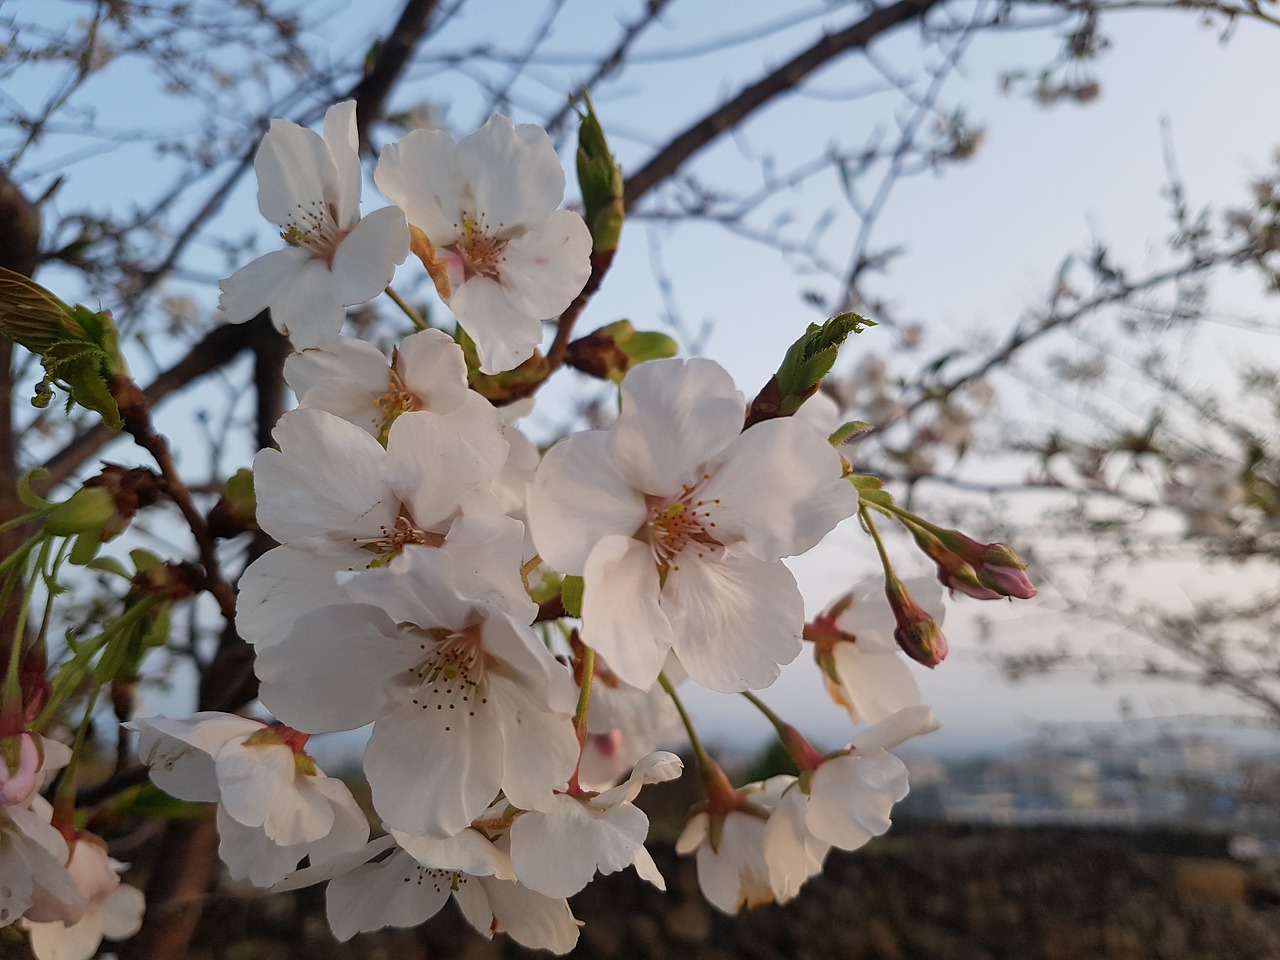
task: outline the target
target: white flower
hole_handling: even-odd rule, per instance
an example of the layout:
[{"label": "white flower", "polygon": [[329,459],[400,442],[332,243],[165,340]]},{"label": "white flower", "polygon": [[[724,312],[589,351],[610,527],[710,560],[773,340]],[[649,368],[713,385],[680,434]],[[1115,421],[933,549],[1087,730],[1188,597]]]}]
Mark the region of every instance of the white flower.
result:
[{"label": "white flower", "polygon": [[854,850],[888,830],[892,806],[908,794],[907,767],[887,750],[909,738],[933,731],[939,726],[928,706],[908,707],[861,732],[845,752],[825,759],[814,769],[806,772],[785,790],[769,818],[764,835],[764,855],[769,868],[770,883],[780,899],[796,894],[813,857],[831,846],[846,850]]},{"label": "white flower", "polygon": [[640,876],[665,891],[665,882],[643,844],[648,832],[649,818],[632,803],[645,784],[678,778],[684,766],[676,755],[657,751],[638,762],[626,782],[595,796],[558,794],[545,811],[528,811],[517,817],[510,831],[511,858],[517,878],[529,888],[550,897],[568,897],[583,889],[597,871],[604,876],[634,864]]},{"label": "white flower", "polygon": [[83,913],[73,922],[56,921],[42,922],[24,921],[37,960],[88,960],[95,955],[103,938],[122,940],[131,937],[140,930],[145,903],[143,894],[134,887],[120,883],[118,874],[125,866],[110,858],[100,840],[90,834],[82,834],[72,845],[67,870],[87,902]]},{"label": "white flower", "polygon": [[474,447],[463,443],[442,418],[423,412],[402,413],[391,426],[385,449],[364,430],[321,410],[297,410],[283,416],[273,432],[280,449],[260,451],[254,462],[257,519],[263,530],[282,544],[253,562],[241,579],[236,625],[244,638],[262,649],[289,634],[299,615],[342,599],[335,580],[338,573],[384,565],[406,549],[437,548],[451,555],[469,593],[497,601],[527,624],[537,612],[519,577],[524,534],[524,525],[504,515],[488,484],[493,475]]},{"label": "white flower", "polygon": [[70,855],[66,841],[58,830],[50,825],[51,808],[37,796],[32,803],[42,805],[43,812],[14,805],[0,807],[0,907],[0,928],[23,917],[36,922],[56,921],[74,923],[83,915],[88,903],[65,867]]},{"label": "white flower", "polygon": [[440,130],[416,130],[383,150],[374,178],[385,195],[404,209],[410,223],[421,231],[432,249],[420,251],[441,295],[476,345],[482,373],[494,373],[513,368],[530,356],[542,338],[541,320],[558,316],[579,293],[590,275],[591,236],[580,215],[559,209],[566,180],[547,133],[535,125],[515,125],[509,118],[494,116],[478,131],[458,142]]},{"label": "white flower", "polygon": [[299,397],[299,407],[325,410],[385,441],[392,422],[402,413],[418,411],[440,416],[461,442],[471,446],[488,471],[496,475],[507,459],[508,445],[503,440],[503,423],[499,410],[468,387],[466,366],[461,347],[441,330],[427,329],[410,335],[394,350],[390,365],[379,349],[364,341],[342,337],[330,338],[319,345],[290,355],[285,361],[285,379]]},{"label": "white flower", "polygon": [[411,837],[397,832],[370,842],[362,851],[319,868],[301,869],[273,889],[281,892],[329,880],[326,901],[327,916],[335,937],[343,942],[358,933],[388,926],[413,928],[435,915],[452,895],[465,918],[486,938],[503,931],[527,947],[565,954],[577,943],[579,925],[564,898],[547,898],[515,882],[509,854],[477,831],[468,828],[448,840]]},{"label": "white flower", "polygon": [[494,605],[462,596],[451,559],[442,551],[411,547],[387,567],[350,575],[345,589],[353,603],[323,608],[298,619],[293,633],[280,643],[259,649],[257,663],[261,699],[281,720],[310,731],[350,729],[374,722],[364,761],[376,809],[389,826],[417,836],[451,837],[487,809],[500,789],[515,806],[527,809],[545,804],[571,774],[579,752],[571,721],[577,693],[569,672],[553,659],[529,627],[515,621]]},{"label": "white flower", "polygon": [[159,717],[130,721],[126,726],[140,733],[138,751],[157,786],[178,798],[198,802],[218,801],[219,852],[234,879],[247,878],[257,886],[269,886],[291,872],[305,855],[317,864],[357,848],[368,839],[368,822],[343,782],[326,776],[300,748],[305,738],[289,728],[272,727],[248,718],[205,712],[184,720]]},{"label": "white flower", "polygon": [[[845,708],[854,723],[880,721],[901,709],[921,704],[920,691],[894,637],[896,621],[884,592],[882,579],[874,578],[859,583],[829,606],[812,624],[810,634],[815,642],[815,657],[822,670],[828,693],[836,703]],[[934,578],[913,578],[903,581],[908,591],[940,625],[945,615],[941,584]]]},{"label": "white flower", "polygon": [[[779,776],[760,783],[749,784],[737,792],[745,802],[741,809],[731,810],[719,817],[719,826],[713,829],[712,813],[698,812],[688,822],[676,842],[676,853],[685,854],[696,851],[696,864],[699,886],[705,898],[724,913],[735,914],[742,908],[773,902],[783,903],[794,896],[803,880],[821,869],[821,858],[814,864],[808,864],[808,870],[788,895],[779,894],[771,881],[770,867],[765,857],[765,833],[768,815],[784,791],[795,782],[795,777]],[[798,852],[801,863],[806,863],[802,846]]]},{"label": "white flower", "polygon": [[713,361],[658,360],[635,367],[622,383],[622,411],[609,431],[585,431],[560,442],[545,455],[529,494],[529,515],[533,538],[544,561],[564,573],[584,577],[583,640],[600,651],[621,679],[644,690],[652,685],[672,649],[693,680],[721,692],[766,687],[800,650],[804,608],[796,583],[780,558],[806,551],[856,508],[857,494],[843,478],[839,455],[808,426],[789,419],[768,420],[742,432],[745,404],[726,372]]},{"label": "white flower", "polygon": [[409,236],[402,212],[391,206],[359,218],[361,179],[354,100],[332,106],[325,116],[323,137],[288,121],[273,120],[255,157],[259,208],[263,216],[280,227],[288,248],[266,254],[221,282],[220,307],[231,323],[243,322],[269,307],[275,327],[290,337],[296,347],[311,346],[341,329],[347,306],[366,302],[383,291],[408,252]]}]

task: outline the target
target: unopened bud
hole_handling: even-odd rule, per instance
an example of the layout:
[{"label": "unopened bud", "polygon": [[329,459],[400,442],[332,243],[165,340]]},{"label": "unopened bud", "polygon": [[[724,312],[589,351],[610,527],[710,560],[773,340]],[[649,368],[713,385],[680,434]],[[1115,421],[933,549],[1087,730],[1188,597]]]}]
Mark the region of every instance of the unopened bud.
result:
[{"label": "unopened bud", "polygon": [[1038,593],[1025,573],[1025,567],[1012,549],[1003,543],[982,544],[958,531],[924,526],[908,521],[907,525],[920,549],[938,565],[938,579],[949,588],[978,599],[987,600],[1004,598],[1031,599]]},{"label": "unopened bud", "polygon": [[0,808],[7,806],[24,806],[34,795],[39,787],[43,758],[38,738],[27,732],[0,739]]},{"label": "unopened bud", "polygon": [[894,631],[894,637],[900,648],[912,659],[932,669],[944,660],[948,652],[948,643],[936,620],[920,607],[898,578],[890,574],[886,580],[885,592],[897,625]]},{"label": "unopened bud", "polygon": [[1005,595],[1021,599],[1030,599],[1036,596],[1037,590],[1026,575],[1025,566],[1011,548],[1001,542],[986,545],[981,574],[985,581]]}]

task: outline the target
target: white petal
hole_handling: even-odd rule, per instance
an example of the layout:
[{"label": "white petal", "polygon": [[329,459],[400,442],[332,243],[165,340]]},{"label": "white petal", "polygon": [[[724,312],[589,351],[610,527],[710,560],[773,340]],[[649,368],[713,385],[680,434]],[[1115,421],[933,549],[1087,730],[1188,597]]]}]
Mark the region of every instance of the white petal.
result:
[{"label": "white petal", "polygon": [[920,691],[909,668],[895,647],[892,651],[862,650],[863,642],[860,635],[856,642],[839,641],[835,643],[832,654],[841,683],[841,694],[848,707],[855,722],[862,721],[874,723],[902,708],[920,704],[921,698]]},{"label": "white petal", "polygon": [[505,249],[500,268],[501,283],[515,309],[526,315],[541,319],[555,318],[569,305],[585,285],[591,273],[590,255],[592,248],[591,234],[581,216],[571,211],[559,210],[553,212],[524,235],[512,240]]},{"label": "white petal", "polygon": [[663,608],[671,618],[675,652],[693,680],[716,691],[729,693],[766,687],[778,676],[779,666],[793,660],[802,648],[803,600],[791,572],[780,562],[764,562],[748,556],[725,556],[721,562],[686,561],[669,573],[663,592]]},{"label": "white petal", "polygon": [[352,538],[372,538],[394,525],[399,506],[390,490],[386,452],[368,432],[320,410],[296,410],[283,415],[272,432],[281,450],[262,450],[253,461],[258,523],[277,541],[315,548],[333,540],[336,548],[348,549]]},{"label": "white petal", "polygon": [[372,212],[359,221],[348,235],[343,239],[333,257],[333,297],[344,306],[365,303],[382,293],[391,281],[397,265],[405,260],[409,247],[409,234],[402,211],[395,207],[385,207]]},{"label": "white petal", "polygon": [[381,395],[387,388],[389,367],[387,359],[380,350],[364,340],[338,336],[323,341],[316,346],[290,354],[286,359],[284,367],[285,380],[300,399],[320,384],[336,380],[353,382],[365,390],[371,397]]},{"label": "white petal", "polygon": [[444,245],[458,240],[462,200],[460,188],[453,175],[453,156],[457,146],[452,138],[441,130],[419,130],[410,131],[399,142],[383,147],[374,176],[379,191],[404,211],[408,221],[423,231],[435,245]]},{"label": "white petal", "polygon": [[461,346],[447,334],[438,329],[426,329],[408,336],[399,344],[396,365],[396,370],[406,388],[422,401],[426,408],[440,414],[448,414],[458,409],[468,396],[475,396],[494,410],[493,406],[468,390],[466,365]]},{"label": "white petal", "polygon": [[481,877],[479,881],[488,897],[489,905],[495,919],[497,932],[505,932],[520,944],[535,949],[545,949],[557,954],[564,954],[571,950],[577,942],[579,925],[572,913],[566,900],[547,898],[517,883]]},{"label": "white petal", "polygon": [[476,829],[467,828],[450,838],[435,838],[410,835],[398,830],[391,831],[403,849],[412,855],[419,863],[428,868],[455,871],[475,876],[498,876],[503,879],[515,879],[509,857]]},{"label": "white petal", "polygon": [[702,499],[718,499],[717,528],[722,535],[744,540],[746,549],[761,560],[774,560],[808,551],[839,522],[857,511],[858,495],[850,483],[842,479],[840,457],[828,443],[803,424],[787,419],[774,419],[752,426],[733,442],[720,459],[712,477],[700,491]]},{"label": "white petal", "polygon": [[513,369],[531,356],[542,339],[542,318],[530,316],[517,309],[500,283],[489,278],[477,276],[469,279],[453,291],[449,304],[458,322],[474,340],[482,374],[494,374]]},{"label": "white petal", "polygon": [[859,751],[889,750],[912,738],[931,732],[942,726],[935,717],[930,707],[923,705],[916,705],[900,709],[887,718],[862,731],[854,738],[853,745]]},{"label": "white petal", "polygon": [[296,214],[299,205],[323,204],[326,198],[337,196],[337,171],[328,146],[319,134],[288,121],[276,119],[272,121],[255,157],[254,165],[259,187],[258,202],[261,214],[273,223],[285,228]]},{"label": "white petal", "polygon": [[219,307],[230,323],[243,323],[287,296],[299,273],[313,260],[308,250],[292,247],[271,252],[250,262],[219,283],[220,290]]},{"label": "white petal", "polygon": [[602,538],[616,534],[631,536],[645,520],[648,513],[642,494],[612,469],[609,460],[611,442],[606,431],[584,431],[559,442],[545,454],[529,490],[528,511],[531,533],[540,554],[549,565],[568,575],[581,575],[592,550]]},{"label": "white petal", "polygon": [[634,865],[638,876],[662,891],[667,891],[665,881],[658,867],[646,848],[642,846],[637,850],[634,860]]},{"label": "white petal", "polygon": [[387,825],[411,834],[447,838],[459,833],[487,808],[502,784],[502,735],[489,710],[434,709],[442,704],[426,701],[420,705],[409,703],[376,723],[364,756],[365,770],[372,789],[374,806]]},{"label": "white petal", "polygon": [[254,669],[261,681],[260,700],[281,720],[299,730],[313,733],[357,728],[388,714],[404,700],[409,668],[417,661],[418,648],[412,637],[403,635],[381,610],[356,603],[319,608],[300,618],[293,633],[281,642],[258,650]]},{"label": "white petal", "polygon": [[436,914],[448,899],[450,892],[448,878],[434,876],[402,850],[397,850],[383,862],[364,864],[330,882],[326,899],[327,916],[334,936],[341,941],[346,941],[359,932],[375,930],[385,926],[410,927],[418,925]]},{"label": "white petal", "polygon": [[[554,790],[566,784],[577,762],[579,751],[569,712],[549,710],[536,699],[539,691],[526,688],[506,677],[494,675],[490,680],[489,698],[502,734],[502,789],[513,805],[525,809],[540,809],[552,802]],[[561,697],[570,689],[561,685]]]},{"label": "white petal", "polygon": [[270,304],[272,322],[278,331],[288,336],[296,349],[310,347],[338,334],[345,319],[345,308],[336,295],[334,277],[327,263],[320,259],[310,259],[301,265],[288,284]]},{"label": "white petal", "polygon": [[836,758],[825,762],[814,772],[805,823],[814,836],[842,849],[853,850],[887,831],[891,823],[889,815],[893,805],[907,794],[907,771],[901,761],[883,750],[870,753]]},{"label": "white petal", "polygon": [[746,405],[728,373],[713,361],[696,358],[686,360],[669,359],[646,362],[632,369],[622,383],[621,413],[610,432],[611,454],[615,461],[613,469],[644,493],[661,496],[678,496],[683,486],[700,480],[700,470],[730,444],[741,432]]},{"label": "white petal", "polygon": [[145,897],[141,891],[127,884],[121,884],[112,894],[104,906],[103,925],[103,936],[108,939],[119,940],[129,939],[140,930],[145,908]]},{"label": "white petal", "polygon": [[164,791],[180,799],[196,802],[206,802],[218,799],[218,787],[214,759],[229,741],[238,741],[264,728],[262,722],[234,715],[214,712],[200,712],[187,719],[159,717],[141,718],[129,722],[124,726],[139,733],[138,755],[150,769],[151,779]]},{"label": "white petal", "polygon": [[260,649],[280,642],[294,632],[296,619],[320,607],[332,605],[342,597],[336,590],[336,574],[357,565],[362,569],[372,555],[358,548],[346,552],[323,556],[285,545],[270,550],[248,567],[240,579],[237,601],[237,630],[242,637]]},{"label": "white petal", "polygon": [[655,681],[677,636],[676,628],[671,621],[672,609],[659,603],[660,594],[658,573],[648,547],[628,536],[608,536],[598,541],[589,556],[584,571],[585,588],[582,613],[584,642],[595,648],[605,657],[613,671],[626,683],[646,690]]},{"label": "white petal", "polygon": [[350,227],[357,218],[361,193],[361,171],[358,152],[359,146],[356,116],[356,102],[352,100],[338,103],[330,107],[325,114],[323,138],[335,170],[334,184],[336,191],[331,198],[336,208],[338,226]]},{"label": "white petal", "polygon": [[453,157],[453,173],[456,179],[470,185],[475,199],[476,214],[483,214],[491,229],[501,223],[509,228],[545,217],[559,205],[565,189],[565,176],[547,132],[534,124],[515,125],[509,117],[493,116],[477,131],[459,141]]}]

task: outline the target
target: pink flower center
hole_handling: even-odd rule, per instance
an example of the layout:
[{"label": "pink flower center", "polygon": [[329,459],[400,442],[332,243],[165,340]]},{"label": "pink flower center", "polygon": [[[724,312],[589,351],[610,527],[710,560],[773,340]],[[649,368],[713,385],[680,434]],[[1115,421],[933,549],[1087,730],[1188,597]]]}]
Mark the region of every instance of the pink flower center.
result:
[{"label": "pink flower center", "polygon": [[309,249],[315,258],[322,259],[331,266],[336,250],[349,231],[338,226],[336,212],[331,205],[317,199],[303,203],[299,203],[282,230],[281,236],[289,245]]},{"label": "pink flower center", "polygon": [[709,500],[697,497],[698,488],[711,476],[705,473],[694,485],[683,485],[681,494],[670,499],[646,495],[645,501],[649,511],[648,519],[636,534],[636,539],[649,544],[662,580],[670,570],[679,571],[682,559],[693,556],[700,560],[716,554],[725,547],[714,535],[715,522],[712,518],[720,502],[718,498]]}]

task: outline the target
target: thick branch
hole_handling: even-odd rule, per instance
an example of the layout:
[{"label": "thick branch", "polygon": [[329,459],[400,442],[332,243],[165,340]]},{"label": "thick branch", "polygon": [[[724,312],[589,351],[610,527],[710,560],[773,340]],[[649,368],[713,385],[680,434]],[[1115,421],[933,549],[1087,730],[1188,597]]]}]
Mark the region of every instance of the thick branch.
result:
[{"label": "thick branch", "polygon": [[386,101],[392,89],[402,74],[414,50],[426,33],[431,16],[437,6],[437,0],[407,0],[399,19],[389,36],[382,43],[364,77],[351,91],[350,97],[357,101],[356,113],[361,149],[370,150],[369,131],[373,123],[382,117]]},{"label": "thick branch", "polygon": [[784,65],[742,91],[728,102],[696,122],[672,140],[641,169],[626,180],[624,196],[627,207],[632,207],[649,191],[676,172],[692,155],[723,133],[736,127],[752,113],[775,97],[794,88],[811,73],[843,53],[866,46],[880,35],[903,23],[919,18],[943,0],[902,0],[876,11],[862,20],[836,33],[827,35]]}]

